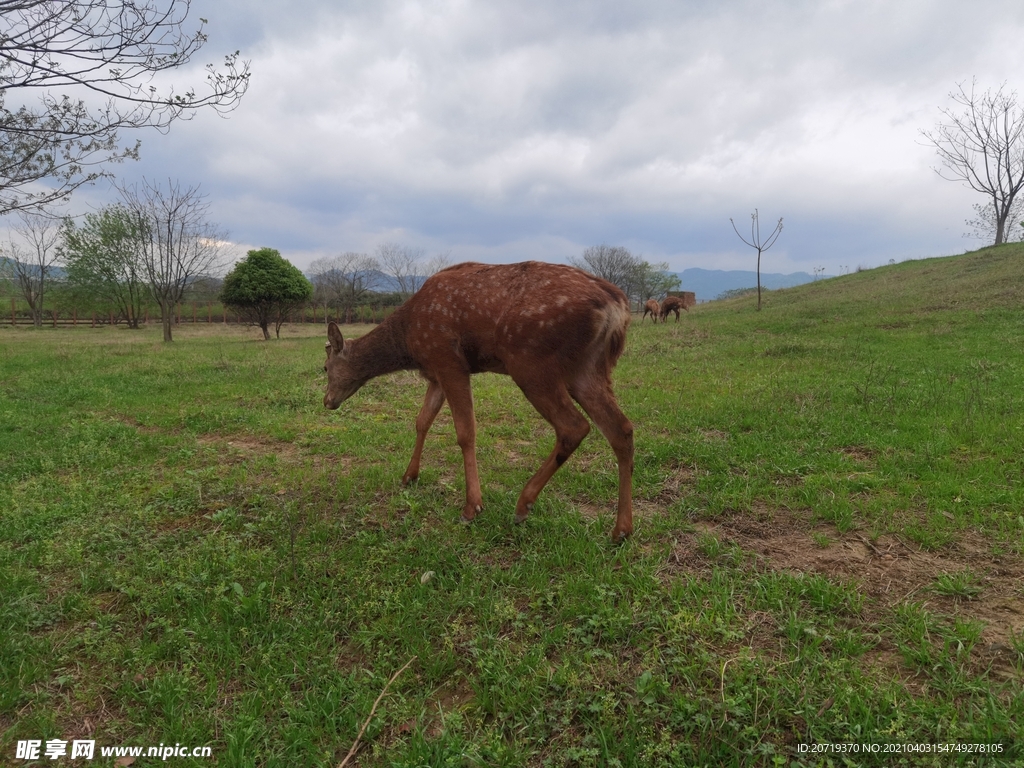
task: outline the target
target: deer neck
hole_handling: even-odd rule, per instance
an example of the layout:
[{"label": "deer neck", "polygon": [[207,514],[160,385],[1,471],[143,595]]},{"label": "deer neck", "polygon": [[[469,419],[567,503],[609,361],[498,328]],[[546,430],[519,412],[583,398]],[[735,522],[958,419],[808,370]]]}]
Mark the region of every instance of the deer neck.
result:
[{"label": "deer neck", "polygon": [[364,336],[349,342],[352,346],[349,352],[349,367],[360,380],[365,381],[394,371],[411,369],[417,367],[409,354],[406,344],[406,329],[405,314],[400,307],[397,311]]}]

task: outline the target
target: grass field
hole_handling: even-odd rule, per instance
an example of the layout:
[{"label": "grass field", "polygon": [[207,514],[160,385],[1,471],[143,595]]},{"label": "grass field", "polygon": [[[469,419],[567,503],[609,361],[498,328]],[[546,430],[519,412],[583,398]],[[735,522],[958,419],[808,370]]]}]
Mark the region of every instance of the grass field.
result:
[{"label": "grass field", "polygon": [[[619,401],[636,428],[636,534],[620,548],[610,542],[617,480],[613,454],[596,430],[547,487],[526,524],[511,523],[517,493],[550,450],[554,435],[505,376],[474,377],[484,512],[470,527],[457,523],[464,495],[461,458],[446,408],[430,433],[419,484],[401,488],[424,383],[408,372],[373,381],[335,413],[322,409],[324,335],[314,327],[283,327],[280,340],[258,341],[259,329],[184,327],[164,346],[158,329],[0,329],[0,765],[29,765],[15,756],[18,740],[93,739],[99,745],[209,745],[213,759],[170,758],[166,765],[327,766],[341,763],[391,676],[413,660],[388,688],[363,733],[355,760],[360,766],[1024,765],[1024,247],[1016,245],[956,257],[903,263],[768,294],[761,313],[751,297],[699,306],[675,324],[634,323],[614,380]],[[858,753],[803,751],[807,745],[857,744]]]}]

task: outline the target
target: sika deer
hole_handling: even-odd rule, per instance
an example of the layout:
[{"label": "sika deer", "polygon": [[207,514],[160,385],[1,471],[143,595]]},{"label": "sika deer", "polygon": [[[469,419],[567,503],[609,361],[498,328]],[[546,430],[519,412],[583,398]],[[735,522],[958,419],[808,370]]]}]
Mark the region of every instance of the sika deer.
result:
[{"label": "sika deer", "polygon": [[650,314],[655,324],[657,324],[660,313],[660,306],[657,300],[652,298],[646,301],[641,322],[646,319],[647,315]]},{"label": "sika deer", "polygon": [[668,296],[662,301],[660,312],[661,318],[663,322],[667,322],[667,318],[670,312],[675,312],[676,322],[680,320],[680,309],[688,312],[688,308],[683,299],[675,296]]},{"label": "sika deer", "polygon": [[461,518],[468,523],[483,509],[475,446],[476,427],[470,382],[472,373],[492,372],[510,375],[534,407],[556,430],[555,448],[522,490],[516,505],[515,522],[525,520],[541,490],[590,432],[590,424],[573,404],[574,399],[602,431],[616,455],[619,474],[618,509],[612,540],[619,541],[632,533],[633,426],[619,408],[611,387],[610,374],[623,350],[631,311],[624,293],[610,283],[572,267],[536,262],[507,265],[459,264],[428,278],[419,291],[369,334],[346,342],[336,324],[329,324],[326,369],[328,380],[324,406],[334,410],[370,379],[397,370],[419,370],[428,382],[427,394],[416,421],[416,439],[412,458],[402,480],[405,485],[418,477],[425,436],[446,399],[449,403],[464,461],[467,497]]}]

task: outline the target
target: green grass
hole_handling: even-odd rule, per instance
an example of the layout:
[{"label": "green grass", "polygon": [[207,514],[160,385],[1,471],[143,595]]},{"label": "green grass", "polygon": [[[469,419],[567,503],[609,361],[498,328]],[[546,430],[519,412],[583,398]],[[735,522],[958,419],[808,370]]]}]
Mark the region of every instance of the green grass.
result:
[{"label": "green grass", "polygon": [[[336,413],[323,410],[322,334],[312,327],[284,326],[281,339],[266,343],[246,329],[183,326],[165,346],[158,330],[0,328],[0,764],[13,764],[17,740],[94,738],[99,745],[211,745],[217,766],[338,765],[392,674],[416,657],[387,691],[361,739],[362,766],[1021,765],[1024,662],[1024,247],[1007,246],[958,257],[905,263],[769,293],[761,313],[749,297],[699,306],[675,324],[634,324],[614,381],[621,404],[636,426],[636,534],[620,548],[610,543],[617,479],[613,455],[596,430],[544,491],[525,525],[511,524],[517,494],[552,446],[552,433],[506,376],[474,378],[485,511],[470,527],[457,523],[464,496],[461,457],[446,408],[430,433],[419,483],[403,490],[398,481],[410,456],[423,383],[410,373],[373,380]],[[799,744],[1001,744],[1003,754],[801,753]]]}]

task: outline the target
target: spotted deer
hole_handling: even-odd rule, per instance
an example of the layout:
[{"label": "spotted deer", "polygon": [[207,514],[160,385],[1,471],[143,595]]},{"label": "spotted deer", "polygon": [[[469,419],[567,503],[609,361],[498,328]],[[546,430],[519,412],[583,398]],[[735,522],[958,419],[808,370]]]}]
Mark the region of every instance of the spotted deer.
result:
[{"label": "spotted deer", "polygon": [[618,542],[632,533],[633,426],[619,408],[611,387],[611,373],[624,348],[631,313],[628,301],[619,287],[573,267],[531,261],[510,265],[459,264],[434,274],[416,293],[383,322],[363,337],[344,340],[336,323],[328,325],[325,408],[336,409],[370,379],[396,370],[418,370],[429,384],[416,424],[416,439],[412,457],[402,481],[405,485],[417,479],[426,434],[447,399],[464,461],[466,499],[461,520],[471,522],[483,508],[476,456],[476,427],[470,379],[473,373],[491,372],[509,375],[534,407],[555,428],[555,448],[522,490],[515,507],[515,523],[525,520],[544,486],[590,432],[590,423],[572,403],[577,402],[609,441],[617,459],[619,479],[617,515],[611,538]]},{"label": "spotted deer", "polygon": [[646,318],[649,313],[656,325],[660,314],[660,306],[657,300],[653,299],[646,300],[642,318],[642,323]]},{"label": "spotted deer", "polygon": [[667,322],[668,314],[674,311],[677,323],[680,318],[680,309],[688,312],[688,308],[682,298],[674,296],[668,296],[662,302],[660,310],[660,315],[663,322]]}]

